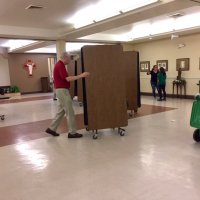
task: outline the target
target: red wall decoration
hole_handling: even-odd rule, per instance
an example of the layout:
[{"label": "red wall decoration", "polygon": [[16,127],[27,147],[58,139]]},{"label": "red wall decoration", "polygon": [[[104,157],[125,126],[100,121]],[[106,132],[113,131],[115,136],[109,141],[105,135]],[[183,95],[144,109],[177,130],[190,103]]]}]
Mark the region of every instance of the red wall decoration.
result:
[{"label": "red wall decoration", "polygon": [[32,77],[33,75],[33,71],[36,67],[36,65],[32,60],[28,59],[24,65],[24,67],[28,72],[29,77]]}]

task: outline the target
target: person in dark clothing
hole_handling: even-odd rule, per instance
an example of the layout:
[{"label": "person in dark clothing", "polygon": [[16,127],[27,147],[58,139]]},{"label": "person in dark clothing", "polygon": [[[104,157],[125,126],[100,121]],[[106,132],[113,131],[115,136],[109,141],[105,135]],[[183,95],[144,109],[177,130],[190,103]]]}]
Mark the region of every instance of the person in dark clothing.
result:
[{"label": "person in dark clothing", "polygon": [[147,75],[151,75],[151,80],[150,81],[152,89],[152,93],[154,97],[155,99],[156,97],[156,88],[158,92],[157,83],[157,75],[159,71],[158,70],[158,66],[156,65],[155,64],[150,72],[147,72]]},{"label": "person in dark clothing", "polygon": [[164,68],[162,67],[161,67],[157,76],[158,78],[158,87],[159,97],[158,101],[162,101],[162,100],[166,101],[166,93],[165,89],[166,85],[166,73]]}]

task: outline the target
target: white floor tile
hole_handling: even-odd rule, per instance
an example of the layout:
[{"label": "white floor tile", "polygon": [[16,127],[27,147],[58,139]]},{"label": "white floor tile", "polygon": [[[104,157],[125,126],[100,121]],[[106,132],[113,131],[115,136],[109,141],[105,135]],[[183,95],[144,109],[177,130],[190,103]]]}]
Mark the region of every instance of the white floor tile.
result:
[{"label": "white floor tile", "polygon": [[[81,130],[84,135],[83,139],[67,139],[67,135],[63,134],[59,137],[55,138],[51,137],[39,139],[19,144],[11,145],[0,148],[0,175],[1,179],[0,190],[0,199],[5,200],[53,200],[57,199],[62,200],[107,200],[199,200],[200,192],[199,188],[200,182],[200,144],[195,143],[192,139],[192,135],[194,128],[190,127],[189,123],[192,105],[193,100],[175,99],[169,99],[165,102],[158,102],[149,97],[142,97],[142,104],[159,105],[177,108],[177,109],[169,111],[132,119],[129,120],[129,124],[126,128],[126,136],[120,137],[115,130],[108,129],[99,131],[100,136],[98,140],[92,140],[92,133]],[[5,104],[0,105],[7,114],[7,118],[2,126],[7,124],[24,123],[28,121],[47,119],[52,117],[56,108],[55,102],[50,100],[37,101],[13,104]],[[75,105],[76,112],[82,112],[80,107]]]}]

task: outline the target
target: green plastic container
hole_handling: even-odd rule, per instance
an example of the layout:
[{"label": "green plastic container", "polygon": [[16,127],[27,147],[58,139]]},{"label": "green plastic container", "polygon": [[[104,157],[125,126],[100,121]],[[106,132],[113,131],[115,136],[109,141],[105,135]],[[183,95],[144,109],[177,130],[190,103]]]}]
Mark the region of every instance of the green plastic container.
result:
[{"label": "green plastic container", "polygon": [[196,97],[196,99],[193,103],[191,115],[190,122],[190,126],[196,128],[200,129],[200,98],[199,94],[198,96],[196,95],[195,99]]}]

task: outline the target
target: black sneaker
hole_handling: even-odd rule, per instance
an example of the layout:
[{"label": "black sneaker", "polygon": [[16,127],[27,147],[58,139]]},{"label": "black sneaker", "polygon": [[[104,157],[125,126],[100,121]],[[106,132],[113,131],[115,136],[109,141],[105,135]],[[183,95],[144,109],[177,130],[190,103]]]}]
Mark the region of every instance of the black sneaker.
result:
[{"label": "black sneaker", "polygon": [[69,133],[68,136],[68,138],[80,138],[84,135],[77,133]]},{"label": "black sneaker", "polygon": [[59,134],[49,128],[47,128],[45,132],[53,136],[59,136]]}]

